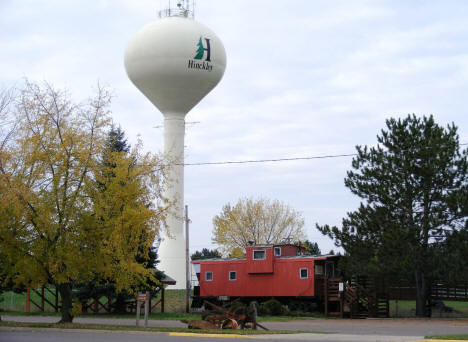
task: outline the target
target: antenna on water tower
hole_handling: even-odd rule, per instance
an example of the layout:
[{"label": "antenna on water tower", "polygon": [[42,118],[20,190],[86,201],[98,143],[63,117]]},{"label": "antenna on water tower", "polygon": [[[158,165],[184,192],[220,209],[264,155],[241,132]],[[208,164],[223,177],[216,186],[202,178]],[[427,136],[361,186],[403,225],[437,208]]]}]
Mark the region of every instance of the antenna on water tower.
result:
[{"label": "antenna on water tower", "polygon": [[186,286],[185,260],[184,215],[184,151],[185,115],[217,85],[223,76],[226,65],[226,55],[222,43],[215,33],[205,26],[193,20],[194,12],[194,1],[185,0],[178,1],[173,9],[169,0],[167,8],[159,12],[160,19],[150,23],[135,33],[128,43],[125,53],[125,68],[128,76],[135,86],[157,107],[164,117],[164,153],[167,163],[171,164],[167,180],[168,185],[164,194],[169,203],[174,203],[174,210],[168,214],[166,222],[170,234],[163,237],[158,253],[160,258],[159,268],[177,281],[175,288],[182,289]]},{"label": "antenna on water tower", "polygon": [[[166,7],[161,4],[160,8],[163,8],[159,12],[159,17],[162,18],[172,16],[181,16],[189,18],[194,20],[195,6],[195,0],[189,1],[191,0],[184,0],[174,1],[168,0]],[[176,7],[171,5],[176,1]]]}]

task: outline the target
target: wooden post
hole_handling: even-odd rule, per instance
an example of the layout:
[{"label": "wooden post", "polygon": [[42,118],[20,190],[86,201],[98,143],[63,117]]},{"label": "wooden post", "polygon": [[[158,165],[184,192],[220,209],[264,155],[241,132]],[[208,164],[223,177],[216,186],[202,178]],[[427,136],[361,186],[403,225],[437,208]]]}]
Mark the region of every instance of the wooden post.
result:
[{"label": "wooden post", "polygon": [[147,328],[148,326],[149,305],[149,300],[150,296],[149,291],[146,291],[144,294],[139,292],[137,295],[136,302],[136,327],[139,327],[139,323],[141,308],[141,303],[143,300],[145,305],[144,308],[145,312],[144,323],[144,327]]},{"label": "wooden post", "polygon": [[139,327],[140,312],[140,308],[141,304],[137,296],[136,303],[136,327]]},{"label": "wooden post", "polygon": [[164,284],[161,291],[161,313],[164,313],[165,309],[165,291]]},{"label": "wooden post", "polygon": [[341,280],[339,283],[339,295],[340,317],[343,318],[344,316],[343,308],[344,306],[344,302],[343,297],[344,299],[344,294],[345,288],[344,283],[341,278]]},{"label": "wooden post", "polygon": [[327,318],[328,314],[328,277],[325,276],[324,279],[324,307],[325,315]]},{"label": "wooden post", "polygon": [[190,268],[189,241],[189,226],[190,220],[188,216],[188,205],[185,205],[185,228],[186,250],[186,313],[189,313],[190,309],[190,292],[191,288],[190,279]]},{"label": "wooden post", "polygon": [[56,286],[55,291],[55,312],[56,312],[60,311],[58,309],[58,290]]},{"label": "wooden post", "polygon": [[145,298],[145,321],[144,325],[146,329],[148,327],[148,323],[149,307],[149,300],[150,296],[149,291],[146,291]]},{"label": "wooden post", "polygon": [[41,290],[41,311],[44,312],[44,287],[42,287]]},{"label": "wooden post", "polygon": [[31,290],[27,289],[26,300],[26,312],[30,312],[30,291]]},{"label": "wooden post", "polygon": [[253,329],[256,330],[257,328],[258,313],[257,310],[257,302],[253,301],[255,302],[251,302],[251,306],[253,313]]}]

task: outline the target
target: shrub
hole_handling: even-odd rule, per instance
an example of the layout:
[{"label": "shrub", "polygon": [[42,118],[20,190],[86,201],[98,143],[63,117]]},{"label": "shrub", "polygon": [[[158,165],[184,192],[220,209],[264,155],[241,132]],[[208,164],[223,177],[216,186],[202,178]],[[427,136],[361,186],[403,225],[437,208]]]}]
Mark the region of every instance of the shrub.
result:
[{"label": "shrub", "polygon": [[246,306],[243,302],[238,299],[237,299],[232,302],[231,303],[230,307],[230,311],[233,312],[244,309],[245,311]]},{"label": "shrub", "polygon": [[276,316],[284,314],[284,308],[282,304],[278,300],[274,299],[271,299],[261,304],[259,310],[261,315],[267,315]]}]

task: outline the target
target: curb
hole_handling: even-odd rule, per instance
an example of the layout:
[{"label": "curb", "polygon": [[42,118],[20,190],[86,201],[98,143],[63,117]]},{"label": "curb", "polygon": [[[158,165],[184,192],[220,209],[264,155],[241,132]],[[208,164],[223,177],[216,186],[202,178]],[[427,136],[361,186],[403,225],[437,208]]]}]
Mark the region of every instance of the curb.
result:
[{"label": "curb", "polygon": [[[239,338],[243,338],[250,339],[251,337],[246,335],[234,334],[213,334],[193,333],[182,333],[174,332],[172,333],[168,333],[169,336],[186,337],[198,337],[219,338],[234,338],[238,339]],[[268,335],[271,336],[275,336],[273,335]]]}]

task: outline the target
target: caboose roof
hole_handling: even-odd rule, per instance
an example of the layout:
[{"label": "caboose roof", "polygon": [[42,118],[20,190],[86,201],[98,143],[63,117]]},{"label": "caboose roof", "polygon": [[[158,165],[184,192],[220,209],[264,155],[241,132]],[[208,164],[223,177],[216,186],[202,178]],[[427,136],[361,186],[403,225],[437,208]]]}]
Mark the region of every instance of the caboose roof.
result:
[{"label": "caboose roof", "polygon": [[308,258],[312,258],[316,260],[323,260],[327,259],[331,257],[335,257],[337,255],[300,255],[298,256],[281,256],[276,258],[279,259],[295,259]]},{"label": "caboose roof", "polygon": [[220,261],[235,261],[246,260],[246,258],[211,258],[209,259],[199,259],[191,261],[191,263],[207,262]]},{"label": "caboose roof", "polygon": [[301,247],[301,246],[295,244],[289,243],[279,243],[277,244],[264,244],[250,245],[245,247],[248,248],[259,247],[263,248],[274,247],[286,246]]},{"label": "caboose roof", "polygon": [[[334,255],[328,254],[326,255],[310,255],[288,256],[284,256],[276,257],[276,259],[308,259],[312,258],[316,260],[324,260],[329,259],[335,257],[339,257],[339,255]],[[191,263],[213,262],[237,261],[242,261],[247,259],[245,258],[212,258],[210,259],[200,259],[191,261]]]}]

